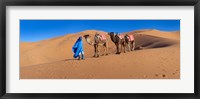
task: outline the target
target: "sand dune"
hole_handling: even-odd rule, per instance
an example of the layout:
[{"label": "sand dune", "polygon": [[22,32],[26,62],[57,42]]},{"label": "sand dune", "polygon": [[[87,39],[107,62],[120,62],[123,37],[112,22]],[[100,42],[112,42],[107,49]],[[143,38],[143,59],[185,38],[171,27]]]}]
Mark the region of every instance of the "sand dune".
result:
[{"label": "sand dune", "polygon": [[[141,48],[138,50],[117,55],[115,54],[116,50],[114,43],[110,39],[106,32],[102,31],[92,30],[87,30],[81,32],[58,37],[37,42],[32,43],[24,42],[20,42],[20,79],[31,79],[35,78],[40,79],[52,78],[57,79],[70,78],[74,79],[87,78],[108,79],[106,78],[121,79],[129,79],[133,78],[140,79],[146,78],[151,79],[180,79],[180,35],[179,31],[173,32],[167,32],[155,30],[142,30],[127,32],[129,34],[134,34],[136,41],[136,46]],[[76,40],[80,35],[89,34],[92,38],[96,32],[103,34],[105,34],[108,39],[109,44],[109,48],[110,54],[107,56],[102,56],[98,58],[93,58],[94,51],[93,46],[88,44],[83,40],[86,59],[80,61],[73,58],[73,54],[71,49],[73,45]],[[100,50],[103,50],[102,46]]]}]

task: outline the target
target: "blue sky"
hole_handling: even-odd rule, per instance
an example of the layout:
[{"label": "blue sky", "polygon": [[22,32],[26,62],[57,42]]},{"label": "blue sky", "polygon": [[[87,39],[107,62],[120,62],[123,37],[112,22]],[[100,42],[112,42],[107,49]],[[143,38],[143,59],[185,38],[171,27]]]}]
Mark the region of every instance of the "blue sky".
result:
[{"label": "blue sky", "polygon": [[180,29],[180,20],[20,20],[20,41],[23,42],[34,42],[50,38],[61,36],[72,33],[75,33],[86,30],[99,30],[107,32],[116,32],[120,33],[127,32],[135,30],[146,29],[155,29],[163,31],[179,31]]}]

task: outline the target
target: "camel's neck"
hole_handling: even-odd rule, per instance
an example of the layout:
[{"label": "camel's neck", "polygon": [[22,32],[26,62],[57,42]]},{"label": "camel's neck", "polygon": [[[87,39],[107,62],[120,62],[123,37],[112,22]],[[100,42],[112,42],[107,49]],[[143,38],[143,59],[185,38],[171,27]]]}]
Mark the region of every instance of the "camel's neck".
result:
[{"label": "camel's neck", "polygon": [[90,41],[92,40],[88,37],[85,38],[87,43],[90,45],[94,45],[94,43]]},{"label": "camel's neck", "polygon": [[111,39],[115,44],[116,42],[116,37],[114,35],[110,35]]}]

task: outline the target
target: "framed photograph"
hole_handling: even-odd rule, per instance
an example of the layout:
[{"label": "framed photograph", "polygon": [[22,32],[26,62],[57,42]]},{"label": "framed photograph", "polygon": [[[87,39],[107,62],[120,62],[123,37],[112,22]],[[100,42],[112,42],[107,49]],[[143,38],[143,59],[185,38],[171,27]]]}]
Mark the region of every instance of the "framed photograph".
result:
[{"label": "framed photograph", "polygon": [[180,99],[184,98],[191,99],[200,98],[199,75],[200,72],[198,59],[199,55],[199,18],[200,4],[199,0],[194,1],[190,0],[125,0],[121,1],[117,0],[98,1],[90,0],[42,0],[38,1],[30,0],[2,0],[0,3],[0,15],[1,45],[0,86],[2,99],[16,98],[16,99],[37,97],[42,98],[100,98],[127,98],[146,99],[150,98],[163,99],[169,98]]}]

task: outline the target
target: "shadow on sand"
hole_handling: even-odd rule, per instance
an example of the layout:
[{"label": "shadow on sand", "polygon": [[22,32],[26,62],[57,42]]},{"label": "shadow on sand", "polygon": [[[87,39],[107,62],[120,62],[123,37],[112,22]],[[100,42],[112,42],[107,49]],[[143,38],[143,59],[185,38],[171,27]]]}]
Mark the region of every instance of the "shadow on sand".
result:
[{"label": "shadow on sand", "polygon": [[65,59],[62,61],[70,61],[77,60],[79,59],[72,58],[70,59]]}]

